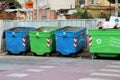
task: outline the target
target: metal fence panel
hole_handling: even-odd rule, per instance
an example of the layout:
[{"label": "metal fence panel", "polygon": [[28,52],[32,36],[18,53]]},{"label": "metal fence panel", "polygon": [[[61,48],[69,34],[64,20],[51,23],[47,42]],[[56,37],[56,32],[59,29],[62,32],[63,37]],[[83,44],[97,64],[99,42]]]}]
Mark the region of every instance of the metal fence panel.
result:
[{"label": "metal fence panel", "polygon": [[67,26],[71,26],[75,27],[73,26],[83,27],[87,27],[87,29],[91,29],[95,28],[97,23],[98,23],[98,21],[102,20],[100,19],[78,19],[76,20],[50,20],[36,21],[28,21],[14,20],[4,20],[3,23],[4,29],[8,29],[12,27],[15,27],[20,26],[18,27],[22,26],[29,27],[27,26],[32,26],[37,28],[43,26],[58,26],[62,27]]}]

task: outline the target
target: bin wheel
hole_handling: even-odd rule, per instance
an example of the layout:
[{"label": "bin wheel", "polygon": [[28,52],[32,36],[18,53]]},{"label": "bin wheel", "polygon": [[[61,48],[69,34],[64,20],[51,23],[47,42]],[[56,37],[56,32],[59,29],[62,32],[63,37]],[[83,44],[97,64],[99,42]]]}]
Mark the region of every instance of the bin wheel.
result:
[{"label": "bin wheel", "polygon": [[48,53],[44,55],[47,57],[49,57],[51,55]]},{"label": "bin wheel", "polygon": [[58,51],[56,54],[57,57],[60,57],[61,55]]},{"label": "bin wheel", "polygon": [[24,56],[26,56],[26,53],[24,52],[21,54]]},{"label": "bin wheel", "polygon": [[11,52],[9,51],[7,51],[7,55],[11,55]]},{"label": "bin wheel", "polygon": [[77,58],[77,54],[71,54],[71,57],[75,58],[76,56]]},{"label": "bin wheel", "polygon": [[30,52],[29,52],[25,55],[30,56],[34,56],[34,53]]}]

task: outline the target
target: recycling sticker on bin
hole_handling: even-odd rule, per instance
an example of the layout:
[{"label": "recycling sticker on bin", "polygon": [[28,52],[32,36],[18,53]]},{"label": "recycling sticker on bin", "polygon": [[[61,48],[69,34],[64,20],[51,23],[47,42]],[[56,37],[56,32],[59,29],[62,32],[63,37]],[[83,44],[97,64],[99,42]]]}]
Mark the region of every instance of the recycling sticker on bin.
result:
[{"label": "recycling sticker on bin", "polygon": [[117,18],[113,21],[118,22],[119,22],[119,19]]},{"label": "recycling sticker on bin", "polygon": [[96,42],[97,44],[101,44],[102,40],[100,39],[96,39]]},{"label": "recycling sticker on bin", "polygon": [[111,16],[109,21],[112,22],[120,22],[120,17],[112,16]]}]

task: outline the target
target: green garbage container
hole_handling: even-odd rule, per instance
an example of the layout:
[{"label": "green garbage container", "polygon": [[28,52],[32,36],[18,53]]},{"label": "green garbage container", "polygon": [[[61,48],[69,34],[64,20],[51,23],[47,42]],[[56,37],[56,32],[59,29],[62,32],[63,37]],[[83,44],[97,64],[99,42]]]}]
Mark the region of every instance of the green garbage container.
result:
[{"label": "green garbage container", "polygon": [[36,30],[30,31],[29,32],[30,40],[30,44],[31,52],[35,53],[37,55],[41,55],[50,54],[50,52],[52,52],[55,48],[55,30],[59,28],[60,27],[42,27],[38,28]]},{"label": "green garbage container", "polygon": [[104,57],[116,57],[120,55],[120,30],[118,29],[109,29],[105,30],[89,30],[89,50],[90,54],[97,56]]}]

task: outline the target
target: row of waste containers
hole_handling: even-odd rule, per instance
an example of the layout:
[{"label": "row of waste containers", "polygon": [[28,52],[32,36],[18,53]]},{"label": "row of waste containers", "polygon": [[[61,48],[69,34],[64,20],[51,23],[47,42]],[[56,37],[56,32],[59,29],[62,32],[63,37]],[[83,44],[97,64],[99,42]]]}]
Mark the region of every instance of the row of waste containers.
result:
[{"label": "row of waste containers", "polygon": [[58,27],[57,27],[45,26],[47,27],[43,27],[37,28],[36,29],[33,27],[16,27],[9,29],[5,31],[6,49],[9,53],[14,54],[20,54],[29,51],[37,55],[42,55],[51,54],[52,51],[56,51],[56,52],[66,56],[73,54],[75,54],[81,50],[85,48],[87,41],[88,43],[89,41],[89,51],[93,59],[95,56],[106,57],[115,57],[120,56],[120,39],[119,35],[120,31],[119,29],[106,29],[100,30],[92,29],[94,30],[89,30],[89,37],[88,42],[86,39],[86,28],[80,27],[76,27],[66,26],[62,28]]},{"label": "row of waste containers", "polygon": [[8,52],[15,55],[15,54],[19,54],[23,53],[27,51],[29,51],[37,55],[42,55],[49,54],[53,51],[59,52],[61,54],[67,56],[73,54],[75,54],[81,50],[85,48],[86,40],[86,28],[80,27],[76,27],[66,26],[62,28],[58,27],[57,27],[46,26],[38,28],[30,27],[16,27],[9,29],[5,31],[6,49]]}]

